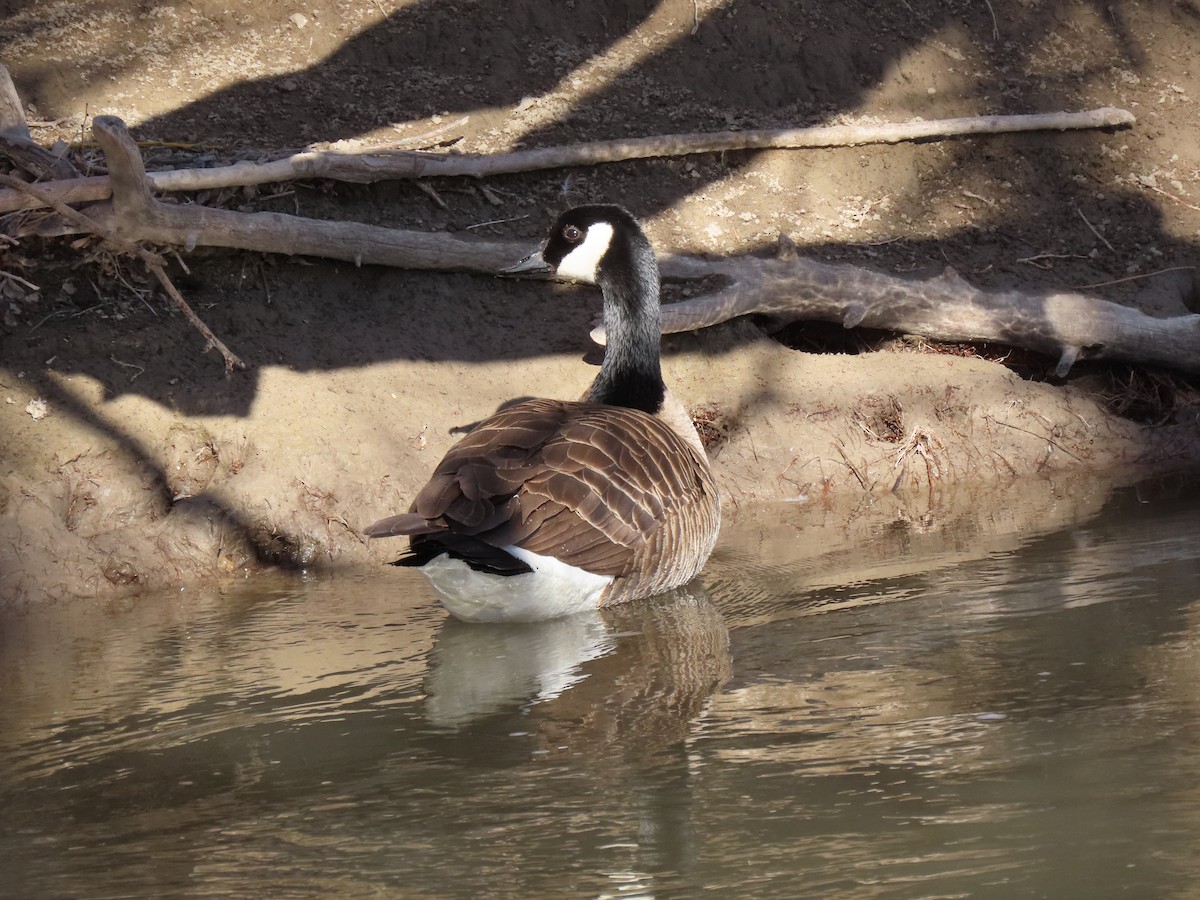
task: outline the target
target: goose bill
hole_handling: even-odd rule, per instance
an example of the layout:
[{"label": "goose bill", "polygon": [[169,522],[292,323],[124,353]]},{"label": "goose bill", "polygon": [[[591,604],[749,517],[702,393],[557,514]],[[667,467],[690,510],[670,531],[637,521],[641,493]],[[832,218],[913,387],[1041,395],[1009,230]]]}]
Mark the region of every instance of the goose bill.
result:
[{"label": "goose bill", "polygon": [[513,265],[500,269],[500,274],[543,273],[548,273],[552,271],[552,267],[544,261],[542,254],[542,248],[539,248]]}]

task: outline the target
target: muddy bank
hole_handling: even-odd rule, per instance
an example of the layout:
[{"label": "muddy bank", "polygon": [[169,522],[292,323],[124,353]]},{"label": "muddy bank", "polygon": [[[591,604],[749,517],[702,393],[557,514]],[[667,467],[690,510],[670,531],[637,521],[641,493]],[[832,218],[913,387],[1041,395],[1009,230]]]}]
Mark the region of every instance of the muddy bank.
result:
[{"label": "muddy bank", "polygon": [[[268,566],[320,570],[378,566],[392,557],[396,544],[363,540],[359,528],[406,505],[461,429],[517,396],[577,396],[592,378],[599,352],[586,338],[598,297],[587,289],[452,276],[423,276],[324,264],[275,270],[270,304],[255,285],[238,290],[239,266],[217,257],[198,269],[200,299],[248,358],[265,362],[226,381],[177,317],[159,316],[131,328],[125,319],[50,320],[11,345],[17,365],[0,376],[0,429],[5,470],[0,477],[0,568],[7,602],[144,591],[244,575]],[[702,425],[732,520],[757,501],[789,501],[838,526],[944,528],[975,507],[1005,507],[1013,490],[1052,505],[1063,501],[1061,476],[1088,474],[1094,484],[1072,477],[1073,490],[1092,498],[1157,466],[1187,464],[1195,455],[1194,425],[1148,428],[1114,416],[1086,388],[1027,382],[999,363],[934,353],[898,341],[885,350],[857,355],[804,353],[788,349],[746,320],[665,340],[666,377]]]},{"label": "muddy bank", "polygon": [[[0,44],[38,143],[78,142],[91,115],[116,114],[129,123],[151,168],[265,159],[302,147],[378,148],[453,124],[449,151],[496,152],[576,141],[700,131],[1119,107],[1138,117],[1130,130],[1044,134],[795,152],[730,153],[504,177],[353,186],[310,182],[179,196],[181,202],[533,241],[558,209],[588,200],[625,203],[642,219],[657,248],[716,256],[766,252],[788,237],[804,255],[924,278],[951,267],[981,289],[1079,289],[1165,317],[1199,309],[1200,145],[1195,139],[1200,20],[1185,3],[960,4],[915,0],[886,9],[864,0],[831,5],[719,0],[562,4],[315,0],[296,8],[275,4],[96,0],[46,3],[0,14]],[[272,565],[328,569],[380,565],[392,550],[362,541],[359,527],[405,505],[461,427],[517,396],[578,396],[599,352],[586,341],[597,301],[582,290],[238,254],[183,253],[192,274],[171,273],[199,314],[251,367],[230,380],[137,267],[84,244],[27,241],[4,249],[0,312],[0,598],[9,603],[136,592],[226,578]],[[755,501],[784,501],[811,514],[823,541],[866,523],[943,528],[973,507],[1004,509],[1014,488],[1075,503],[1152,468],[1192,465],[1200,454],[1194,384],[1156,372],[1079,367],[1064,386],[1044,382],[1050,363],[950,355],[896,338],[830,343],[801,327],[787,348],[749,321],[666,340],[666,374],[705,429],[732,522]],[[73,159],[86,169],[101,163],[93,149],[78,145]]]}]

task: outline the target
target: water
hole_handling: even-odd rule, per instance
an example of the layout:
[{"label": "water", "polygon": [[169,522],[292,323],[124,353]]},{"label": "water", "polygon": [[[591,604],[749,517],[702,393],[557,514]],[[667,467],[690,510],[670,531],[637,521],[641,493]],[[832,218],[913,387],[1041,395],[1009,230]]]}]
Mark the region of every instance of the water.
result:
[{"label": "water", "polygon": [[1003,495],[864,503],[857,509],[810,504],[744,513],[729,525],[701,587],[608,614],[534,626],[463,625],[444,618],[418,575],[393,569],[368,578],[256,579],[224,590],[110,603],[66,603],[0,618],[0,895],[16,897],[840,897],[1189,897],[1200,871],[1200,491],[1178,481],[1116,491],[1082,480]]}]

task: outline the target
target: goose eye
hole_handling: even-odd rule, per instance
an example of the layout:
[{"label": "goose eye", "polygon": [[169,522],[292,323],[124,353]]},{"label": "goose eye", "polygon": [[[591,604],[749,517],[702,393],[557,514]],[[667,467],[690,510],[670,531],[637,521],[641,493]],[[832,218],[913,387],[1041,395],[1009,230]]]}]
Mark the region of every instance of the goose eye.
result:
[{"label": "goose eye", "polygon": [[564,227],[562,231],[563,238],[572,243],[576,243],[582,238],[583,234],[581,230],[577,227],[569,224]]}]

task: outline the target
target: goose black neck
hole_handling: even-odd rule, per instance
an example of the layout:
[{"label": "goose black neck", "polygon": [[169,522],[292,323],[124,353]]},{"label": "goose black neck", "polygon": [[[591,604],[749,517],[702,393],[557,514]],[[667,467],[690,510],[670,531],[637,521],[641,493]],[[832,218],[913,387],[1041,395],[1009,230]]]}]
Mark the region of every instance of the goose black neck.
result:
[{"label": "goose black neck", "polygon": [[603,292],[607,344],[603,364],[588,394],[589,401],[656,413],[662,408],[665,392],[660,363],[661,321],[658,266],[648,240],[639,232],[609,250],[596,280]]}]

